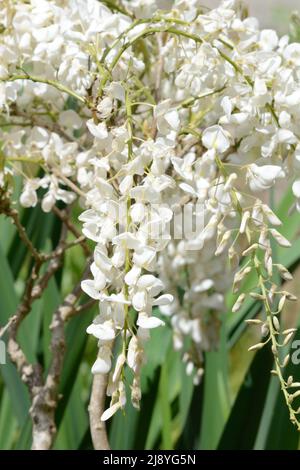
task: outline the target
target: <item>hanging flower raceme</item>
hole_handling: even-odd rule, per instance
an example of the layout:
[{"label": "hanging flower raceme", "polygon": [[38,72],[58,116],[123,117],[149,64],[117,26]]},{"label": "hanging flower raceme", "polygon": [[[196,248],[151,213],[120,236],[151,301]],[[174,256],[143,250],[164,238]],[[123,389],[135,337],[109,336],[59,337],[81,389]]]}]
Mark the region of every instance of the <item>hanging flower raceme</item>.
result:
[{"label": "hanging flower raceme", "polygon": [[[225,294],[232,284],[237,297],[233,310],[238,312],[249,295],[264,304],[265,318],[253,322],[261,325],[265,336],[254,350],[270,342],[275,359],[275,373],[279,378],[293,423],[300,426],[293,404],[292,381],[286,382],[280,355],[280,333],[284,336],[284,347],[292,339],[291,331],[281,332],[279,316],[285,302],[294,299],[277,281],[277,273],[285,280],[292,276],[274,257],[274,243],[287,248],[289,243],[278,230],[281,222],[265,202],[265,193],[286,180],[291,180],[298,210],[300,197],[299,132],[300,75],[299,44],[290,44],[287,37],[279,38],[274,31],[260,29],[256,19],[240,17],[237,1],[223,0],[217,9],[203,11],[200,1],[164,0],[124,2],[116,12],[97,0],[36,1],[11,3],[4,0],[1,15],[0,105],[1,109],[0,148],[1,188],[10,191],[12,176],[21,175],[24,183],[19,203],[24,207],[33,207],[40,202],[43,212],[50,212],[59,200],[68,205],[78,201],[83,235],[95,243],[90,278],[82,281],[82,290],[99,304],[99,313],[86,331],[98,340],[99,353],[92,369],[92,374],[109,374],[107,393],[112,403],[101,419],[106,420],[126,404],[125,366],[131,370],[131,401],[138,408],[141,395],[140,379],[145,358],[145,345],[154,329],[168,323],[173,328],[175,349],[182,349],[187,371],[198,384],[203,373],[204,352],[218,346],[220,319],[226,310]],[[248,275],[255,276],[258,287],[242,293],[240,287]]]}]

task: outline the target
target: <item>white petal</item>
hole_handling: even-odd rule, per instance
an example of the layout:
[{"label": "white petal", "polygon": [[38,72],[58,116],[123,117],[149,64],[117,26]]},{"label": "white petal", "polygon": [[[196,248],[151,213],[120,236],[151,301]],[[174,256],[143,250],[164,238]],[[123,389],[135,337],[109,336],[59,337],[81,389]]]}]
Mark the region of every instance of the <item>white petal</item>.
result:
[{"label": "white petal", "polygon": [[103,341],[110,341],[114,339],[115,337],[115,332],[112,326],[112,322],[108,321],[101,324],[98,324],[92,323],[86,330],[88,334],[91,334],[97,338]]},{"label": "white petal", "polygon": [[231,99],[227,96],[225,96],[220,103],[224,111],[228,118],[231,115],[233,107]]},{"label": "white petal", "polygon": [[202,138],[202,142],[204,146],[208,149],[214,149],[218,152],[222,153],[226,151],[230,147],[231,143],[231,138],[230,134],[226,131],[219,125],[215,125],[206,129],[203,133]]},{"label": "white petal", "polygon": [[140,242],[137,238],[136,236],[129,232],[125,232],[113,238],[112,242],[115,244],[119,245],[124,246],[129,249],[138,249],[140,246]]},{"label": "white petal", "polygon": [[125,90],[121,83],[117,82],[111,82],[109,86],[105,89],[108,94],[113,98],[123,102],[125,101]]},{"label": "white petal", "polygon": [[107,138],[108,136],[106,125],[104,122],[96,125],[93,120],[94,119],[91,119],[87,121],[86,124],[91,134],[96,138],[100,140],[103,140]]},{"label": "white petal", "polygon": [[101,417],[101,421],[105,421],[112,417],[116,412],[120,409],[121,405],[119,402],[117,402],[106,410],[104,412]]},{"label": "white petal", "polygon": [[112,381],[115,382],[117,381],[119,377],[124,364],[125,364],[126,360],[126,358],[125,354],[121,353],[117,358],[114,370],[112,377]]},{"label": "white petal", "polygon": [[28,208],[29,207],[34,207],[37,203],[38,200],[37,195],[35,190],[24,189],[26,190],[21,194],[20,199],[20,204],[24,207]]},{"label": "white petal", "polygon": [[286,129],[279,129],[277,134],[278,138],[278,141],[281,143],[293,144],[297,142],[297,139],[293,133],[293,132],[290,131]]},{"label": "white petal", "polygon": [[119,268],[124,264],[126,256],[126,249],[120,246],[116,246],[114,253],[111,259],[111,261],[114,267]]},{"label": "white petal", "polygon": [[105,301],[115,303],[117,304],[130,305],[130,301],[127,300],[122,293],[118,294],[114,294],[108,295],[103,294],[99,297],[100,299],[100,301]]},{"label": "white petal", "polygon": [[178,111],[174,110],[172,110],[165,114],[165,119],[171,128],[172,129],[176,131],[180,128],[180,121]]},{"label": "white petal", "polygon": [[160,305],[167,305],[171,303],[173,301],[174,297],[170,294],[166,294],[162,295],[156,299],[154,299],[153,305],[159,306]]},{"label": "white petal", "polygon": [[100,246],[98,246],[95,248],[94,255],[95,263],[98,268],[102,271],[105,272],[105,271],[108,272],[112,269],[112,264],[110,259],[105,253],[104,254],[100,248]]},{"label": "white petal", "polygon": [[159,118],[160,116],[164,116],[169,109],[170,109],[171,101],[170,99],[166,99],[158,104],[154,109],[154,116],[155,118]]},{"label": "white petal", "polygon": [[[281,221],[276,215],[267,205],[263,204],[262,207],[262,209],[264,213],[267,217],[271,225],[275,225],[279,226],[283,224],[282,223]],[[300,188],[299,189],[300,191]],[[299,193],[300,195],[300,192]]]},{"label": "white petal", "polygon": [[211,279],[205,279],[195,286],[193,289],[194,292],[204,292],[210,289],[214,285],[214,281]]},{"label": "white petal", "polygon": [[125,176],[121,183],[120,182],[119,188],[122,195],[127,194],[132,187],[133,183],[133,177],[132,175],[128,175],[126,176]]},{"label": "white petal", "polygon": [[285,49],[283,54],[285,59],[294,63],[295,65],[300,66],[300,44],[296,43],[290,43]]},{"label": "white petal", "polygon": [[[94,288],[98,291],[100,291],[104,289],[106,285],[106,276],[96,267],[93,268],[93,270],[91,266],[91,272],[93,273],[94,277]],[[94,263],[93,264],[94,266]]]},{"label": "white petal", "polygon": [[260,34],[260,38],[259,42],[263,50],[267,51],[271,51],[277,46],[278,42],[278,37],[275,31],[268,29],[264,29],[266,30],[262,30]]},{"label": "white petal", "polygon": [[95,362],[92,367],[91,372],[94,374],[106,374],[110,371],[111,367],[111,362],[110,358],[104,357],[106,358],[97,358]]},{"label": "white petal", "polygon": [[134,265],[130,271],[126,274],[124,279],[127,285],[130,286],[135,285],[137,282],[141,272],[141,268],[135,265]]},{"label": "white petal", "polygon": [[132,304],[135,310],[138,311],[144,310],[146,308],[147,300],[147,296],[146,291],[139,291],[133,296],[132,300]]},{"label": "white petal", "polygon": [[284,178],[285,173],[280,166],[274,165],[268,165],[258,166],[255,164],[251,164],[248,171],[247,176],[249,180],[249,186],[252,191],[261,191],[269,188],[275,184],[276,180]]},{"label": "white petal", "polygon": [[81,288],[87,295],[96,300],[100,298],[100,294],[98,290],[96,288],[95,290],[95,285],[94,280],[85,280],[81,282]]},{"label": "white petal", "polygon": [[53,193],[48,192],[43,199],[42,202],[41,206],[43,211],[47,213],[50,212],[55,204],[56,200],[56,199]]},{"label": "white petal", "polygon": [[191,196],[196,196],[197,194],[197,193],[194,188],[186,183],[180,183],[179,186],[183,191],[187,193],[193,195]]},{"label": "white petal", "polygon": [[293,184],[292,189],[294,195],[298,200],[300,197],[300,180],[296,180]]},{"label": "white petal", "polygon": [[151,264],[154,259],[156,255],[156,250],[152,247],[141,247],[139,250],[135,251],[135,252],[133,256],[133,260],[134,264],[135,264],[146,269]]},{"label": "white petal", "polygon": [[70,109],[65,111],[61,112],[59,116],[59,124],[63,127],[78,129],[82,126],[82,121],[80,117],[75,111]]},{"label": "white petal", "polygon": [[165,324],[162,320],[158,318],[153,316],[151,317],[149,317],[145,314],[141,313],[138,318],[137,323],[138,326],[145,329],[152,329],[161,326]]},{"label": "white petal", "polygon": [[133,221],[133,222],[138,223],[142,221],[144,219],[145,215],[145,208],[144,204],[140,203],[136,203],[132,205],[130,210],[130,214]]},{"label": "white petal", "polygon": [[163,289],[163,283],[153,275],[149,274],[146,274],[141,276],[138,282],[138,287],[143,288],[141,289],[148,288],[154,286],[158,281],[162,287]]},{"label": "white petal", "polygon": [[136,337],[134,335],[130,340],[129,342],[127,356],[127,362],[128,366],[132,369],[134,369],[136,364],[136,359],[138,348],[138,341]]},{"label": "white petal", "polygon": [[273,236],[280,246],[285,247],[291,247],[291,243],[281,234],[275,229],[270,229],[270,231]]}]

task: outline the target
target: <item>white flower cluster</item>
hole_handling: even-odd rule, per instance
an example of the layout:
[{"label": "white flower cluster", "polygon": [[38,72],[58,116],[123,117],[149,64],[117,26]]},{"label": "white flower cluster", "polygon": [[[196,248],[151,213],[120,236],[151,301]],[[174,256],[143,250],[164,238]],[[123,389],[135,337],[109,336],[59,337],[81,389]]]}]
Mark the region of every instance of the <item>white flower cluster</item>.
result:
[{"label": "white flower cluster", "polygon": [[[78,196],[83,211],[80,218],[84,235],[96,243],[90,278],[82,283],[82,290],[99,302],[99,314],[87,331],[98,339],[99,355],[92,369],[93,373],[110,373],[108,393],[112,398],[110,407],[103,415],[104,420],[126,404],[124,369],[126,363],[133,372],[131,399],[136,407],[140,399],[140,371],[145,360],[144,349],[150,330],[164,324],[152,308],[157,306],[162,314],[171,318],[176,348],[183,348],[184,337],[190,337],[192,345],[185,355],[187,370],[198,384],[202,374],[203,352],[217,345],[220,313],[225,311],[225,294],[233,278],[236,293],[246,275],[256,270],[261,291],[259,295],[272,322],[271,304],[275,297],[290,299],[273,282],[273,270],[284,271],[272,262],[271,238],[286,247],[289,242],[273,227],[281,224],[268,206],[261,201],[262,194],[284,179],[292,179],[296,205],[300,210],[300,44],[290,44],[287,37],[279,38],[274,30],[260,30],[257,19],[240,17],[235,0],[224,0],[217,9],[204,11],[199,0],[133,0],[115,10],[96,0],[32,0],[28,2],[3,0],[0,14],[0,108],[0,162],[2,187],[9,185],[11,174],[23,176],[24,186],[20,201],[25,208],[35,206],[40,198],[43,211],[50,211],[58,200],[70,205]],[[191,237],[184,232],[180,240],[175,238],[176,224],[170,228],[177,212],[192,202],[203,222],[203,230]],[[276,346],[276,331],[269,325],[270,339]],[[248,255],[249,261],[238,271],[239,260]],[[234,308],[238,310],[246,296],[241,293]],[[119,352],[112,357],[112,346]]]}]

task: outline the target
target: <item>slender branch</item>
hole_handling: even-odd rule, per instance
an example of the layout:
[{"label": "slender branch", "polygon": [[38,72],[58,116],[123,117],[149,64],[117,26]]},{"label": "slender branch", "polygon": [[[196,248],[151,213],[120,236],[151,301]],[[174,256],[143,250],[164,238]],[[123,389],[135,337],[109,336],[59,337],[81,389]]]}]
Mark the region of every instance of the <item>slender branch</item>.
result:
[{"label": "slender branch", "polygon": [[89,104],[87,100],[86,99],[64,85],[54,80],[51,80],[40,77],[32,76],[28,74],[19,74],[11,76],[4,78],[6,79],[0,79],[0,82],[11,82],[19,80],[26,80],[31,81],[37,83],[41,83],[46,84],[55,88],[60,91],[69,95],[75,98],[79,101],[88,106]]},{"label": "slender branch", "polygon": [[95,450],[110,450],[106,429],[106,423],[100,420],[103,413],[105,408],[105,404],[106,392],[108,380],[108,374],[94,374],[93,380],[90,401],[88,410],[89,412],[90,428],[93,445]]},{"label": "slender branch", "polygon": [[[50,253],[43,253],[38,251],[34,246],[28,236],[25,229],[21,223],[18,211],[10,207],[8,199],[1,203],[2,212],[6,215],[11,218],[18,231],[20,238],[28,249],[34,259],[40,263],[43,263],[47,261],[56,259],[52,264],[50,268],[44,275],[44,281],[40,283],[40,288],[43,289],[48,278],[53,274],[52,270],[57,268],[57,259],[62,256],[65,251],[79,244],[83,244],[85,240],[85,236],[81,235],[76,230],[76,239],[72,241],[67,243],[63,238],[58,245],[57,248]],[[64,220],[68,220],[68,216],[64,216]],[[68,227],[65,223],[65,229],[68,229]]]},{"label": "slender branch", "polygon": [[48,254],[43,254],[41,258],[45,261],[62,256],[65,251],[75,246],[79,245],[83,244],[82,243],[85,239],[86,238],[82,235],[75,239],[67,243],[68,242],[63,243],[55,249],[55,250]]},{"label": "slender branch", "polygon": [[84,311],[88,310],[95,305],[96,301],[97,300],[91,299],[85,303],[78,306],[74,311],[74,316],[76,313],[76,315],[83,312]]},{"label": "slender branch", "polygon": [[[47,287],[50,280],[55,273],[59,268],[61,265],[61,256],[62,256],[64,252],[61,252],[61,253],[51,260],[49,264],[45,273],[41,276],[33,287],[31,295],[33,300],[40,298],[43,292]],[[56,251],[60,251],[59,247]]]},{"label": "slender branch", "polygon": [[22,302],[19,306],[15,314],[9,322],[9,327],[7,328],[8,334],[8,352],[12,361],[16,366],[23,381],[27,386],[32,397],[34,393],[34,388],[40,385],[42,378],[40,367],[37,365],[31,365],[28,361],[17,340],[17,335],[20,324],[30,312],[33,301],[32,293],[34,286],[34,282],[41,267],[41,262],[37,261],[33,268],[30,276],[27,281]]},{"label": "slender branch", "polygon": [[[57,217],[63,222],[71,233],[78,239],[80,239],[81,235],[79,231],[71,222],[66,212],[54,206],[52,210]],[[88,256],[92,253],[87,243],[85,237],[80,243],[85,255]]]},{"label": "slender branch", "polygon": [[[79,143],[78,139],[75,139],[62,129],[57,122],[52,122],[51,126],[46,120],[42,120],[38,119],[40,117],[35,114],[29,116],[26,112],[20,110],[16,107],[14,107],[11,117],[17,117],[27,119],[31,122],[20,122],[18,123],[16,122],[12,124],[20,127],[33,125],[37,125],[43,127],[51,132],[55,132],[67,141],[72,143],[76,143],[80,151],[84,151],[85,147]],[[9,123],[4,125],[10,125]]]},{"label": "slender branch", "polygon": [[112,0],[102,0],[102,3],[106,4],[112,11],[116,11],[132,18],[135,16],[122,5]]},{"label": "slender branch", "polygon": [[[46,288],[50,279],[54,274],[61,264],[61,257],[65,250],[59,250],[60,246],[64,245],[67,234],[67,230],[64,225],[58,246],[56,250],[58,254],[55,258],[51,259],[46,273],[39,278],[38,276],[45,259],[38,253],[30,276],[27,281],[22,301],[19,306],[15,314],[10,320],[5,330],[8,332],[8,352],[12,361],[16,366],[22,380],[28,388],[32,402],[30,413],[32,417],[33,425],[33,449],[44,449],[51,445],[55,431],[55,426],[50,418],[49,412],[53,407],[53,402],[48,391],[43,389],[43,374],[41,365],[29,363],[17,339],[18,330],[22,322],[30,312],[33,302],[40,297]],[[27,240],[26,237],[22,237],[22,241],[26,244]],[[38,408],[40,413],[36,415],[34,411]],[[35,432],[38,428],[38,433]]]},{"label": "slender branch", "polygon": [[20,221],[18,212],[16,209],[12,209],[8,200],[7,199],[4,203],[1,204],[2,212],[6,215],[11,218],[19,234],[20,238],[28,249],[32,256],[36,261],[40,261],[41,256],[37,249],[34,246],[28,236],[25,229]]},{"label": "slender branch", "polygon": [[[24,353],[21,348],[17,340],[17,336],[18,330],[22,322],[29,313],[30,313],[33,302],[42,296],[42,294],[48,285],[49,281],[61,264],[61,258],[63,252],[60,255],[50,261],[49,265],[45,273],[39,279],[38,276],[43,263],[42,257],[39,256],[34,265],[30,276],[27,281],[23,298],[14,316],[13,316],[7,329],[9,335],[8,344],[8,352],[10,355],[12,362],[14,362],[20,374],[22,379],[28,386],[30,394],[33,396],[35,395],[34,388],[36,382],[41,383],[41,373],[36,373],[40,367],[36,367],[29,364]],[[67,234],[65,228],[62,232],[61,238],[59,245],[64,243],[65,238]]]},{"label": "slender branch", "polygon": [[80,281],[76,285],[70,294],[66,296],[63,302],[54,313],[50,327],[51,333],[51,343],[50,347],[52,355],[51,363],[45,380],[43,384],[38,390],[34,400],[30,411],[33,422],[33,435],[32,450],[47,450],[51,448],[56,434],[55,416],[55,412],[59,398],[59,387],[61,374],[63,366],[66,345],[65,342],[65,323],[76,311],[76,304],[81,294],[81,280],[86,277],[86,273],[90,265],[90,259]]},{"label": "slender branch", "polygon": [[85,199],[86,199],[86,195],[81,189],[77,187],[75,183],[73,183],[70,179],[63,175],[59,169],[60,168],[55,167],[51,167],[51,169],[52,173],[62,180],[67,186],[80,196]]}]

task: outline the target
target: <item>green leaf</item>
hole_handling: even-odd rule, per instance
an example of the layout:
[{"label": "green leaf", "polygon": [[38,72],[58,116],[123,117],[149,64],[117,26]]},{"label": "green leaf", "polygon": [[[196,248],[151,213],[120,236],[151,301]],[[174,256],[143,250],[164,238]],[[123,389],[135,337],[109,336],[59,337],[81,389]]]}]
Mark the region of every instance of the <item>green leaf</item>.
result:
[{"label": "green leaf", "polygon": [[[15,368],[11,363],[8,357],[6,357],[7,363],[0,367],[1,374],[9,392],[15,415],[17,418],[20,425],[22,425],[26,419],[28,413],[29,403],[28,393]],[[0,281],[0,295],[1,299],[0,308],[0,323],[2,326],[6,324],[10,317],[15,313],[18,303],[18,299],[15,292],[12,274],[6,259],[0,246],[0,268],[1,272]],[[30,342],[30,338],[23,338],[23,342],[28,343]]]},{"label": "green leaf", "polygon": [[244,379],[229,416],[218,446],[219,450],[249,450],[253,449],[265,402],[271,376],[270,372],[273,362],[273,357],[269,348],[264,348],[257,352]]},{"label": "green leaf", "polygon": [[[152,411],[158,407],[158,400],[157,402],[160,367],[166,359],[167,351],[172,350],[171,339],[171,331],[168,327],[155,329],[151,333],[151,340],[145,345],[147,362],[143,368],[141,381],[142,397],[141,409],[139,412],[133,408],[129,400],[126,405],[124,413],[119,412],[113,418],[109,430],[109,441],[113,449],[131,449],[136,448],[140,449],[147,448],[152,448],[159,436],[161,428],[160,411],[154,412]],[[132,380],[132,373],[126,370],[126,375],[128,383]]]},{"label": "green leaf", "polygon": [[17,421],[14,415],[14,411],[12,407],[12,403],[7,389],[4,389],[1,397],[0,414],[0,450],[8,450],[12,448],[17,435]]},{"label": "green leaf", "polygon": [[[288,409],[284,399],[282,391],[280,389],[278,377],[274,377],[270,385],[267,400],[266,398],[264,413],[262,416],[260,427],[255,444],[255,448],[259,450],[261,449],[272,450],[278,449],[283,450],[298,450],[299,434],[297,430],[290,421],[289,416]],[[295,378],[295,381],[300,381],[299,366],[298,364],[293,364],[292,359],[285,370],[285,376],[287,377],[291,375]],[[298,329],[297,333],[293,340],[294,341],[300,341],[300,329]]]},{"label": "green leaf", "polygon": [[83,387],[81,374],[78,372],[66,409],[61,423],[60,424],[58,433],[55,442],[54,449],[65,449],[74,450],[78,449],[87,429],[89,424],[87,412],[87,405],[86,401],[82,399],[82,395]]},{"label": "green leaf", "polygon": [[173,450],[172,435],[172,415],[168,392],[169,388],[169,381],[168,370],[166,364],[163,364],[161,370],[160,380],[159,384],[158,395],[160,406],[160,411],[162,419],[162,450]]},{"label": "green leaf", "polygon": [[[112,449],[117,450],[125,450],[134,448],[134,443],[138,431],[137,429],[138,423],[140,416],[140,411],[136,410],[132,405],[130,400],[127,400],[124,412],[119,412],[114,416],[109,428],[109,441]],[[129,374],[126,372],[126,377],[130,380]],[[130,393],[130,389],[126,391]]]},{"label": "green leaf", "polygon": [[10,245],[15,233],[15,228],[14,226],[8,218],[0,217],[0,229],[1,237],[0,241],[1,247],[4,253],[6,254],[9,249]]},{"label": "green leaf", "polygon": [[59,425],[62,419],[70,397],[77,375],[83,355],[87,340],[86,328],[90,324],[95,313],[95,307],[87,311],[83,314],[72,318],[66,328],[66,352],[64,361],[62,377],[61,378],[60,391],[62,398],[59,404],[56,415],[57,425]]},{"label": "green leaf", "polygon": [[39,338],[43,312],[43,307],[41,299],[35,301],[32,307],[31,311],[23,321],[19,329],[18,336],[19,341],[28,361],[31,363],[36,363],[37,361]]},{"label": "green leaf", "polygon": [[[196,450],[199,448],[200,436],[201,425],[203,409],[204,381],[202,380],[201,384],[193,388],[193,393],[186,420],[184,428],[179,440],[177,441],[176,448],[181,450],[183,449]],[[182,386],[182,391],[184,388]]]},{"label": "green leaf", "polygon": [[184,431],[190,410],[194,390],[194,386],[192,377],[186,374],[186,368],[184,363],[182,362],[179,367],[180,369],[180,379],[181,387],[179,395],[179,408],[177,416],[174,419],[172,424],[173,432],[173,438],[176,443]]},{"label": "green leaf", "polygon": [[[169,447],[173,448],[175,443],[175,436],[169,437],[171,436],[169,419],[173,417],[170,410],[174,403],[178,400],[182,385],[180,372],[181,370],[180,365],[182,360],[180,352],[175,352],[171,343],[170,343],[166,358],[161,367],[159,373],[159,379],[157,383],[158,387],[155,395],[155,399],[152,398],[152,414],[150,423],[147,430],[146,448],[149,449],[155,448],[157,443],[159,448]],[[162,411],[163,407],[167,407],[166,416],[163,416]],[[159,439],[162,435],[162,441],[159,446]],[[161,370],[165,367],[168,372],[163,371]]]},{"label": "green leaf", "polygon": [[230,400],[228,378],[228,371],[226,343],[226,330],[225,319],[223,318],[221,333],[220,348],[216,351],[210,351],[205,354],[204,392],[202,418],[201,422],[200,447],[201,450],[212,450],[216,449],[230,411]]},{"label": "green leaf", "polygon": [[32,438],[32,422],[30,416],[27,416],[27,418],[23,425],[21,429],[20,434],[15,446],[14,447],[15,450],[28,450],[31,448]]}]

